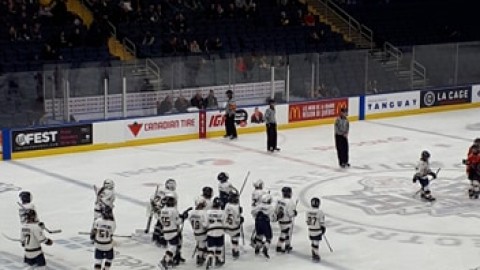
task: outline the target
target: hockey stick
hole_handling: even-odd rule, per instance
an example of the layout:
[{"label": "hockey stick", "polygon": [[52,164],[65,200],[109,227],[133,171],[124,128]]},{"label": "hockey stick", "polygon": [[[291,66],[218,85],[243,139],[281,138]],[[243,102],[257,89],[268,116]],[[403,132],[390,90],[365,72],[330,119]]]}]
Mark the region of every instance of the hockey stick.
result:
[{"label": "hockey stick", "polygon": [[[123,235],[113,234],[114,237],[123,238],[132,238],[132,236],[130,235]],[[90,235],[90,232],[78,232],[79,235]]]},{"label": "hockey stick", "polygon": [[247,181],[250,174],[250,171],[248,171],[246,177],[245,175],[244,181],[240,190],[239,195],[241,195],[243,191]]},{"label": "hockey stick", "polygon": [[246,245],[245,244],[245,237],[244,233],[243,222],[240,227],[240,232],[242,239],[242,246]]},{"label": "hockey stick", "polygon": [[19,239],[11,237],[3,233],[2,232],[2,236],[7,239],[14,242],[21,242],[19,243],[23,242]]},{"label": "hockey stick", "polygon": [[[150,210],[149,216],[147,220],[146,229],[144,231],[145,234],[148,234],[150,229],[151,224],[153,215],[152,211]],[[154,195],[154,196],[158,193],[159,185],[157,185],[156,188]]]},{"label": "hockey stick", "polygon": [[333,253],[333,250],[325,234],[323,236],[325,240],[325,242],[331,253],[332,251]]},{"label": "hockey stick", "polygon": [[46,231],[51,234],[61,233],[62,231],[61,229],[57,229],[51,230],[46,227],[44,227],[45,231]]},{"label": "hockey stick", "polygon": [[[44,222],[39,222],[40,227],[44,227],[42,228],[47,232],[51,234],[61,233],[62,231],[61,229],[57,229],[51,230],[46,227],[43,223]],[[22,209],[27,210],[24,205],[20,204],[22,203],[17,202],[17,203]],[[35,212],[37,211],[35,210],[34,210]],[[38,219],[38,216],[37,217]]]},{"label": "hockey stick", "polygon": [[[422,190],[422,188],[421,188],[416,192],[415,193],[412,197],[415,198]],[[436,172],[437,178],[438,176],[438,174],[441,170],[441,168],[438,168]],[[434,179],[430,181],[430,183],[434,181],[436,179]]]}]

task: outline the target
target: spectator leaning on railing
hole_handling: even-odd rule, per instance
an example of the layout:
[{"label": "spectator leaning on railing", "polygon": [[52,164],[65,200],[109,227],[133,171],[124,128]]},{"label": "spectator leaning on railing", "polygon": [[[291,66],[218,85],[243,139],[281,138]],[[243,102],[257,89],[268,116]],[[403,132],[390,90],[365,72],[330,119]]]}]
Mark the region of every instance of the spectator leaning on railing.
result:
[{"label": "spectator leaning on railing", "polygon": [[218,107],[218,103],[217,99],[214,95],[214,91],[210,89],[209,94],[205,100],[207,110],[208,109],[217,109]]},{"label": "spectator leaning on railing", "polygon": [[195,107],[199,109],[205,109],[206,106],[205,101],[202,96],[201,91],[197,91],[195,95],[191,98],[190,102],[191,106]]}]

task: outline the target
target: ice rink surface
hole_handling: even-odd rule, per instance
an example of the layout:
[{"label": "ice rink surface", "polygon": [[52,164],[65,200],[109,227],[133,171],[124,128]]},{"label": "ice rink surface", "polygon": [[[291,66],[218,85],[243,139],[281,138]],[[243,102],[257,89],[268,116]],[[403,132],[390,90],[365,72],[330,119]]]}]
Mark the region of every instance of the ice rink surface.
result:
[{"label": "ice rink surface", "polygon": [[[88,238],[77,233],[89,231],[93,218],[94,184],[101,185],[104,178],[115,179],[117,198],[114,210],[117,224],[117,234],[130,235],[146,226],[146,205],[157,183],[161,184],[168,178],[176,178],[180,212],[191,205],[203,186],[210,185],[217,191],[217,174],[222,171],[228,172],[232,183],[239,189],[248,170],[252,172],[241,198],[245,214],[245,244],[240,260],[232,261],[227,243],[227,260],[224,269],[273,269],[402,270],[406,269],[439,270],[464,270],[480,267],[480,200],[468,200],[467,191],[468,185],[462,160],[475,137],[480,137],[480,109],[465,110],[351,123],[350,142],[350,160],[352,167],[348,169],[338,169],[333,142],[333,125],[279,131],[279,145],[281,151],[272,154],[266,151],[265,133],[242,135],[235,142],[219,138],[55,156],[0,163],[0,210],[1,216],[0,233],[17,238],[20,233],[17,202],[20,188],[31,191],[40,217],[50,229],[63,229],[61,234],[49,235],[55,241],[53,246],[44,248],[49,269],[66,269],[70,270],[93,269],[93,253]],[[277,224],[271,225],[275,228],[270,260],[255,255],[249,245],[253,222],[249,212],[252,181],[261,178],[276,197],[282,186],[292,186],[294,197],[300,200],[293,236],[294,253],[277,255],[274,250],[278,233]],[[136,235],[132,238],[117,238],[117,254],[113,269],[145,270],[154,269],[165,252],[149,242],[149,236]],[[304,214],[312,196],[320,196],[327,221],[327,237],[335,252],[330,252],[322,241],[320,250],[323,262],[312,264]],[[431,183],[431,190],[437,201],[431,204],[412,197],[420,185],[412,183],[413,167],[423,149],[431,152],[432,169],[442,168],[438,179]],[[0,237],[0,270],[21,269],[23,252],[19,244]],[[176,269],[197,269],[191,257],[194,247],[190,225],[185,223],[183,256],[189,260]]]}]

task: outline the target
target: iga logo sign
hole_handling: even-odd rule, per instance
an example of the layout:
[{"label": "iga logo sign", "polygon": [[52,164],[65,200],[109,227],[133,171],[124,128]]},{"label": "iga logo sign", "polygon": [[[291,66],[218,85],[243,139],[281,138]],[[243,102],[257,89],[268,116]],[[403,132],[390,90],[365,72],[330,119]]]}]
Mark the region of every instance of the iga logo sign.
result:
[{"label": "iga logo sign", "polygon": [[[235,121],[238,126],[243,127],[247,126],[248,113],[246,110],[242,109],[237,109],[235,115]],[[210,120],[208,124],[209,127],[221,127],[225,125],[225,115],[221,114],[215,114],[210,117]]]}]

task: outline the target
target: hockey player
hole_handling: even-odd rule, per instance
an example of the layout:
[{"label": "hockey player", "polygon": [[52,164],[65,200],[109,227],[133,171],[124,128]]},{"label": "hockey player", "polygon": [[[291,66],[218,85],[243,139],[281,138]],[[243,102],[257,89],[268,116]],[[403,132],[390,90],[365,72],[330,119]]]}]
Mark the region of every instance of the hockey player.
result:
[{"label": "hockey player", "polygon": [[232,188],[232,186],[230,182],[228,182],[229,178],[229,176],[226,172],[222,172],[218,174],[217,179],[219,182],[218,188],[219,190],[219,197],[221,204],[221,208],[222,210],[226,207],[225,206],[228,201],[230,192]]},{"label": "hockey player", "polygon": [[252,215],[255,220],[255,229],[256,233],[255,240],[255,254],[259,254],[261,248],[265,257],[269,258],[268,250],[271,242],[272,236],[272,231],[270,222],[276,222],[275,210],[272,204],[272,198],[270,194],[266,194],[262,197],[261,204],[252,209]]},{"label": "hockey player", "polygon": [[326,229],[325,224],[325,217],[323,212],[320,208],[320,199],[316,197],[311,199],[311,208],[306,211],[306,222],[308,227],[309,235],[311,241],[312,261],[320,261],[319,248],[319,244],[322,239],[322,237],[325,233]]},{"label": "hockey player", "polygon": [[263,180],[259,179],[253,183],[254,189],[253,193],[252,194],[252,207],[254,207],[260,204],[261,203],[261,199],[263,195],[267,194],[267,192],[263,189],[264,185],[264,184]]},{"label": "hockey player", "polygon": [[215,198],[213,201],[213,208],[207,211],[206,216],[206,221],[205,226],[207,229],[207,248],[208,252],[206,269],[209,270],[212,266],[215,258],[215,266],[222,266],[225,262],[223,259],[224,239],[225,218],[225,213],[221,208],[222,204],[220,198]]},{"label": "hockey player", "polygon": [[160,263],[161,269],[168,269],[174,265],[174,256],[179,253],[178,247],[179,243],[179,233],[183,222],[177,209],[176,208],[176,201],[174,197],[167,195],[164,200],[165,202],[165,207],[161,210],[159,218],[161,223],[163,236],[168,244],[167,249],[163,258]]},{"label": "hockey player", "polygon": [[165,200],[167,195],[173,197],[176,204],[178,197],[176,191],[176,181],[170,178],[166,180],[164,185],[164,189],[158,189],[156,193],[151,197],[150,202],[150,210],[157,221],[155,225],[153,234],[152,235],[152,240],[157,246],[162,247],[166,247],[167,244],[162,234],[162,229],[160,219],[160,213],[165,204]]},{"label": "hockey player", "polygon": [[292,189],[289,187],[283,187],[281,191],[282,193],[282,198],[277,202],[276,211],[275,211],[279,225],[280,229],[280,233],[277,245],[276,251],[284,253],[285,252],[290,252],[292,248],[290,242],[290,238],[293,228],[293,219],[297,216],[296,205],[292,199]]},{"label": "hockey player", "polygon": [[112,264],[114,258],[113,241],[113,235],[116,228],[116,224],[114,220],[112,209],[108,206],[104,206],[101,211],[101,218],[95,220],[93,228],[90,235],[90,239],[94,241],[95,249],[95,253],[94,257],[95,259],[94,270],[109,270]]},{"label": "hockey player", "polygon": [[206,240],[207,239],[206,232],[206,204],[204,200],[202,200],[195,206],[195,210],[191,213],[189,217],[196,242],[196,262],[197,266],[203,265],[207,253]]},{"label": "hockey player", "polygon": [[95,188],[96,194],[96,198],[94,212],[95,210],[94,218],[95,220],[102,217],[102,209],[106,206],[110,207],[112,210],[114,206],[115,196],[114,185],[115,187],[114,181],[110,179],[105,179],[103,183],[103,186],[99,189]]},{"label": "hockey player", "polygon": [[420,160],[416,167],[416,172],[413,178],[413,183],[419,182],[421,186],[421,198],[426,201],[434,201],[435,199],[431,194],[429,187],[429,180],[428,176],[431,176],[434,180],[437,176],[436,173],[431,170],[429,162],[430,154],[428,151],[422,151]]},{"label": "hockey player", "polygon": [[213,190],[211,187],[208,186],[204,186],[202,190],[202,195],[198,197],[195,201],[195,206],[200,205],[198,204],[204,203],[205,205],[204,210],[209,210],[212,208],[212,204]]},{"label": "hockey player", "polygon": [[238,259],[240,255],[239,248],[239,239],[241,235],[241,227],[244,221],[244,219],[241,214],[242,214],[242,208],[239,204],[239,193],[236,189],[232,189],[230,194],[229,201],[225,207],[226,225],[225,230],[226,228],[226,233],[230,236],[231,240],[232,248],[232,254],[234,259]]},{"label": "hockey player", "polygon": [[[26,222],[26,212],[29,210],[33,210],[37,213],[34,205],[32,202],[32,196],[30,192],[28,191],[21,191],[19,194],[20,201],[19,206],[19,215],[21,224],[25,224]],[[39,221],[38,215],[36,213],[36,219],[35,223]]]},{"label": "hockey player", "polygon": [[38,224],[36,220],[38,220],[35,210],[29,209],[24,212],[25,222],[22,227],[21,234],[21,243],[25,250],[24,263],[28,265],[33,269],[44,270],[46,269],[46,264],[45,257],[42,251],[41,244],[52,245],[53,241],[45,237],[43,233],[43,228]]},{"label": "hockey player", "polygon": [[468,191],[470,200],[471,199],[478,199],[480,194],[480,147],[476,145],[473,145],[470,149],[467,161],[466,160],[468,180],[469,179],[470,180],[470,184],[471,186]]}]

